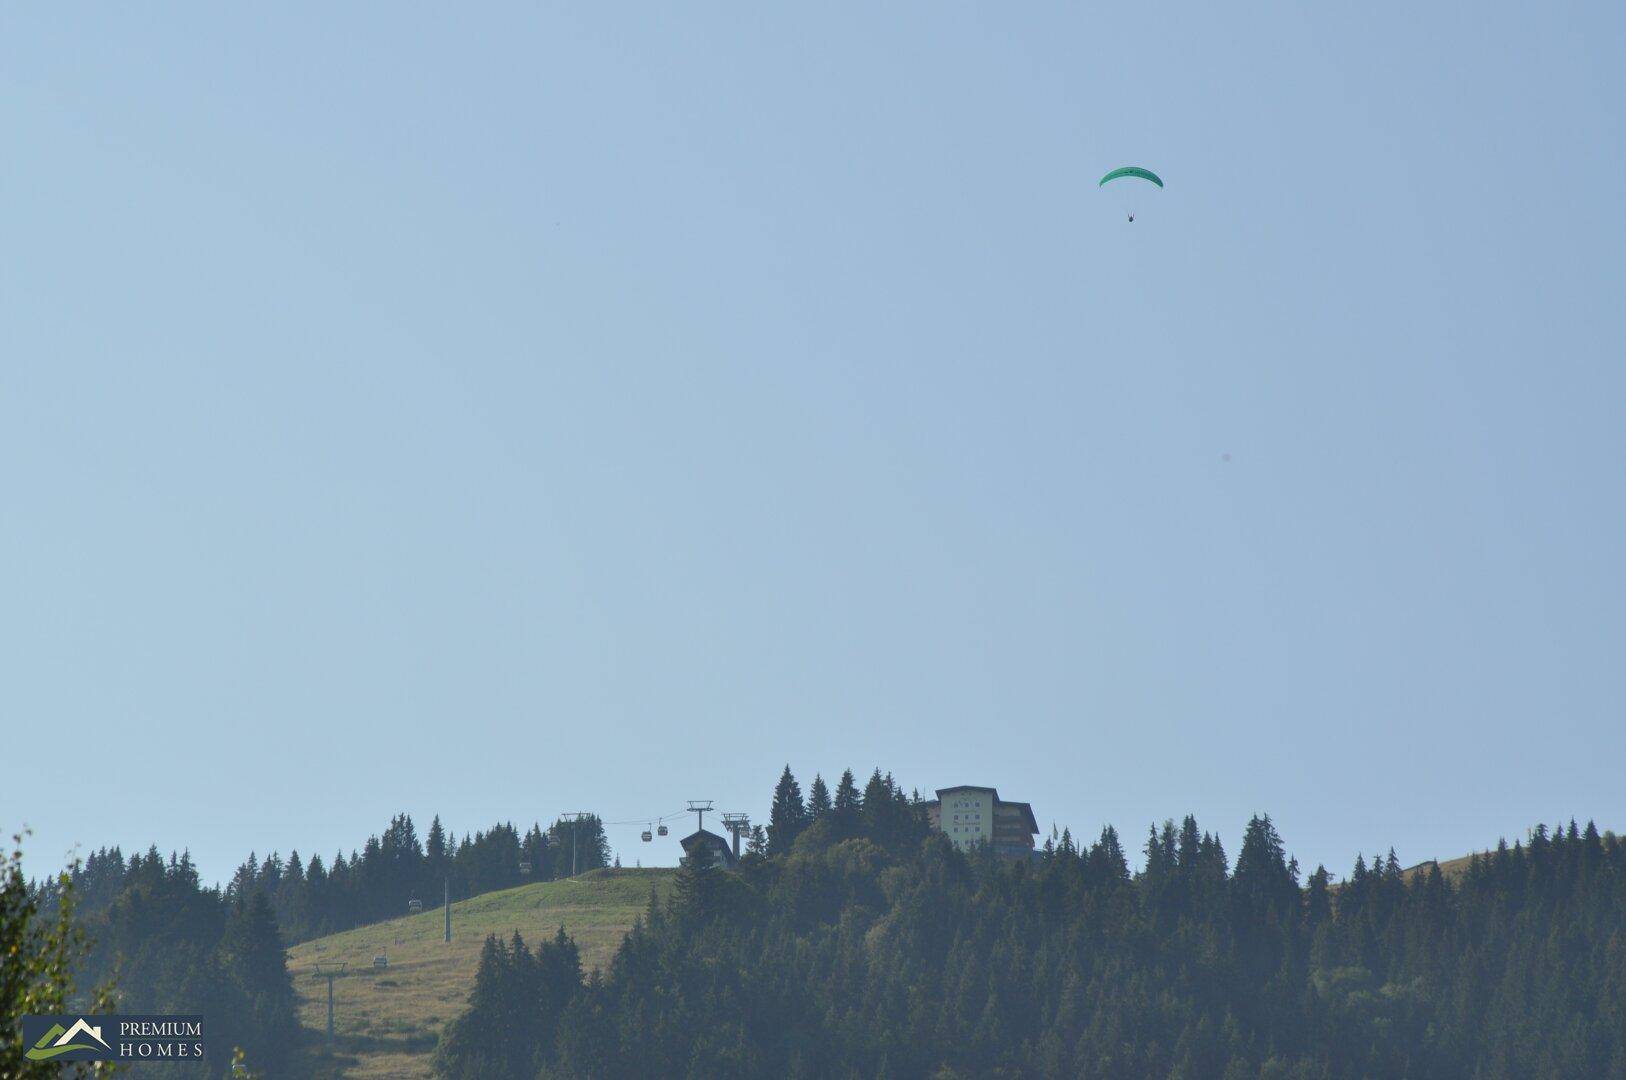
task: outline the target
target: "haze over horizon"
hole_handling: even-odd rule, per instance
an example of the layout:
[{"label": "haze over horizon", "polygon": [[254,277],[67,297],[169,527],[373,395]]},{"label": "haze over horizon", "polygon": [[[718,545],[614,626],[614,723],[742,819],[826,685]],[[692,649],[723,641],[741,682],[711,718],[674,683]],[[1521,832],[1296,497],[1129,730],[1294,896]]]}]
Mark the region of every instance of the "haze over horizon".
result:
[{"label": "haze over horizon", "polygon": [[[777,774],[890,770],[906,788],[985,783],[1085,838],[1111,822],[1137,851],[1149,823],[1191,812],[1233,852],[1250,813],[1269,812],[1305,869],[1395,847],[1403,863],[1458,856],[1561,818],[1626,829],[1622,540],[1626,519],[1626,306],[1620,304],[1625,16],[1619,4],[1341,10],[856,8],[795,11],[495,7],[450,18],[348,9],[134,11],[20,7],[1,14],[0,352],[0,707],[7,753],[29,762],[0,793],[0,829],[31,825],[30,869],[53,869],[71,846],[188,849],[212,881],[253,852],[348,853],[402,810],[462,832],[579,809],[636,821],[703,797],[764,818]],[[1168,186],[1131,225],[1095,180],[1124,163],[1156,168]],[[675,862],[677,844],[640,845],[634,824],[610,832],[623,861]]]}]

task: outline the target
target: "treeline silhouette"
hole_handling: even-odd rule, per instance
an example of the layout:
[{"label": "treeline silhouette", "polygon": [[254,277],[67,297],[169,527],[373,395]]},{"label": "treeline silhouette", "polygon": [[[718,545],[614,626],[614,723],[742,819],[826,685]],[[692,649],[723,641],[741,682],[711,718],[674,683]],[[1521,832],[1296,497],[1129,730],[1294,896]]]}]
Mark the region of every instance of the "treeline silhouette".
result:
[{"label": "treeline silhouette", "polygon": [[[408,901],[418,898],[426,909],[439,906],[448,880],[453,901],[530,881],[554,879],[609,864],[610,853],[602,822],[595,816],[558,821],[546,831],[534,824],[523,836],[507,822],[453,841],[435,818],[423,843],[409,815],[401,814],[347,858],[339,852],[328,865],[318,856],[249,856],[224,887],[203,885],[188,852],[162,857],[156,848],[126,858],[117,846],[95,850],[68,874],[75,920],[88,946],[73,976],[77,987],[109,986],[119,1010],[131,1013],[204,1013],[212,1039],[246,1050],[249,1062],[275,1076],[292,1061],[299,1030],[284,953],[288,944],[407,913]],[[32,885],[30,893],[47,913],[60,901],[60,884],[52,880]]]},{"label": "treeline silhouette", "polygon": [[[264,895],[286,940],[293,943],[406,914],[410,900],[418,899],[426,911],[441,906],[448,881],[453,902],[491,891],[566,876],[610,864],[611,854],[601,820],[595,816],[557,821],[546,831],[534,824],[523,836],[508,822],[453,840],[434,817],[426,839],[421,842],[411,817],[405,813],[394,816],[382,834],[369,837],[359,852],[338,853],[326,864],[318,854],[304,860],[295,849],[285,860],[275,852],[260,860],[252,852],[232,875],[222,894],[229,900]],[[72,875],[82,914],[101,912],[122,891],[125,877],[144,860],[133,855],[127,863],[118,846],[94,851]],[[189,855],[179,857],[190,868]]]},{"label": "treeline silhouette", "polygon": [[[264,893],[228,897],[221,889],[203,886],[189,857],[171,855],[167,861],[154,849],[125,861],[114,848],[99,851],[70,877],[75,919],[88,945],[71,982],[85,992],[97,987],[108,988],[116,1011],[129,1014],[202,1014],[205,1018],[205,1033],[217,1052],[241,1047],[250,1063],[270,1075],[282,1075],[295,1056],[300,1034],[293,987],[286,965],[286,942]],[[219,1060],[124,1066],[119,1071],[188,1077],[216,1077],[223,1073]],[[47,912],[63,901],[62,887],[54,880],[34,887],[33,894]]]},{"label": "treeline silhouette", "polygon": [[300,941],[406,914],[410,900],[419,900],[425,910],[441,907],[448,881],[453,901],[522,884],[571,876],[573,864],[576,872],[608,865],[611,855],[601,820],[595,816],[557,821],[545,831],[534,823],[523,835],[509,822],[456,839],[447,835],[437,814],[422,842],[409,814],[396,815],[381,835],[370,837],[359,852],[337,853],[327,865],[317,854],[303,864],[296,850],[284,861],[275,852],[260,861],[251,853],[228,883],[227,895],[264,893],[293,941]]},{"label": "treeline silhouette", "polygon": [[1086,848],[1062,832],[1026,863],[1002,862],[985,849],[964,853],[926,828],[922,805],[877,774],[883,809],[872,813],[867,793],[850,792],[838,822],[834,803],[803,803],[787,768],[768,830],[736,871],[681,867],[671,899],[652,905],[604,971],[583,979],[573,945],[562,934],[533,952],[520,937],[487,943],[469,1010],[444,1031],[436,1063],[442,1077],[1116,1077],[1241,1080],[1626,1078],[1626,843],[1573,822],[1474,858],[1458,879],[1432,866],[1404,873],[1394,856],[1357,860],[1347,882],[1335,885],[1323,867],[1302,878],[1269,816],[1250,819],[1233,865],[1218,838],[1189,817],[1151,829],[1137,874],[1111,826]]}]

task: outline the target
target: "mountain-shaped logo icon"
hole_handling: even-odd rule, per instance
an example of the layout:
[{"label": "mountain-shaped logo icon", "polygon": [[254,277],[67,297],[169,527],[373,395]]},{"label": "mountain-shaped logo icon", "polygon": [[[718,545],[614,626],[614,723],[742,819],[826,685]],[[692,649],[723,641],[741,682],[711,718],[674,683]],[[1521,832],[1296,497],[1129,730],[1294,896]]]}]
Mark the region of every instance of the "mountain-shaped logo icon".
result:
[{"label": "mountain-shaped logo icon", "polygon": [[96,1051],[98,1046],[88,1042],[74,1041],[81,1036],[91,1039],[103,1050],[111,1049],[102,1037],[101,1028],[90,1024],[81,1016],[71,1027],[64,1029],[60,1023],[53,1025],[25,1054],[26,1058],[33,1061],[46,1061],[68,1052],[81,1050]]}]

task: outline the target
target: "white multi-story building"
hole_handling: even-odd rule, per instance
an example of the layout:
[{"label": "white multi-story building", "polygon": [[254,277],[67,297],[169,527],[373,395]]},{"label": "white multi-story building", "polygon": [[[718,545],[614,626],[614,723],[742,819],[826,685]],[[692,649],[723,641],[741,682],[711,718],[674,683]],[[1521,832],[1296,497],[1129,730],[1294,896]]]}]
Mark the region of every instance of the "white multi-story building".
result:
[{"label": "white multi-story building", "polygon": [[976,786],[958,786],[937,790],[937,799],[927,804],[928,819],[932,827],[943,833],[959,848],[968,849],[977,844],[990,845],[996,854],[1011,858],[1029,858],[1034,849],[1034,837],[1039,830],[1029,803],[1000,801],[996,788]]}]

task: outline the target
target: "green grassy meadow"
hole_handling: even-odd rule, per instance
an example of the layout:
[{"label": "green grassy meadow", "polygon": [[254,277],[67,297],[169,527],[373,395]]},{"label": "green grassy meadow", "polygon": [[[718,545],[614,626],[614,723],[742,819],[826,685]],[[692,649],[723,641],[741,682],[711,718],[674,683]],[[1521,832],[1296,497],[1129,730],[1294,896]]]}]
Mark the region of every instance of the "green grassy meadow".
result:
[{"label": "green grassy meadow", "polygon": [[[652,889],[664,898],[671,885],[672,869],[595,870],[576,878],[521,886],[453,904],[453,941],[443,942],[443,912],[435,909],[301,943],[290,950],[288,966],[299,998],[300,1017],[313,1049],[307,1070],[313,1076],[428,1078],[436,1040],[443,1025],[462,1011],[472,986],[480,950],[488,933],[507,939],[516,929],[530,945],[555,933],[561,924],[580,948],[584,970],[605,966],[634,920],[646,910]],[[335,1053],[325,1053],[327,980],[317,976],[318,963],[323,970],[348,965],[334,984]],[[381,954],[388,958],[388,967],[375,970],[372,959]]]}]

